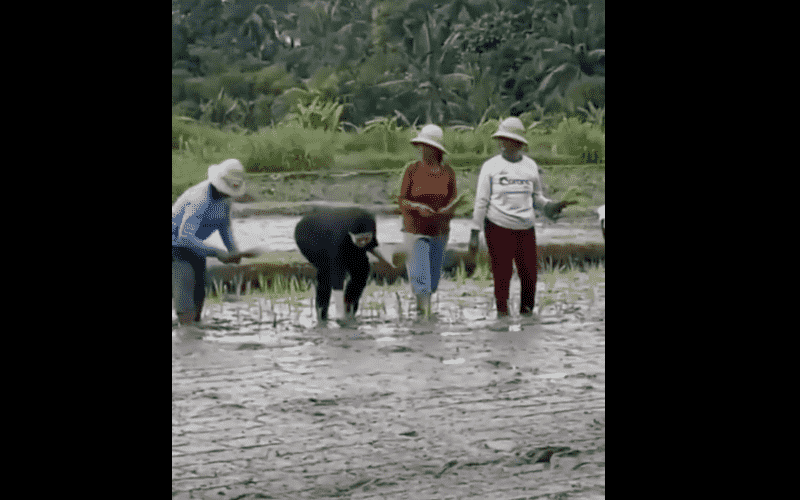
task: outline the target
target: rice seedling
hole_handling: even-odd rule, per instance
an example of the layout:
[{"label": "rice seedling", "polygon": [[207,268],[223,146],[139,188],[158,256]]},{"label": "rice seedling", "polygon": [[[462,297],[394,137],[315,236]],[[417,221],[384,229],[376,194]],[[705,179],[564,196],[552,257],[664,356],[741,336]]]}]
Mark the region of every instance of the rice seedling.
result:
[{"label": "rice seedling", "polygon": [[399,292],[396,291],[395,294],[397,301],[397,307],[399,319],[402,319],[403,314],[402,311],[402,301]]},{"label": "rice seedling", "polygon": [[[494,278],[491,272],[491,267],[489,262],[479,256],[476,260],[476,266],[470,279],[475,282],[483,282],[490,281]],[[464,284],[467,277],[465,266],[462,260],[456,270],[456,280],[460,285]]]},{"label": "rice seedling", "polygon": [[605,267],[604,263],[599,263],[596,265],[587,266],[586,272],[588,281],[592,286],[596,286],[600,284],[605,282]]},{"label": "rice seedling", "polygon": [[377,319],[380,319],[382,310],[384,314],[386,314],[386,310],[385,306],[382,301],[369,301],[366,305],[370,313],[370,317],[377,317]]},{"label": "rice seedling", "polygon": [[456,267],[455,279],[458,284],[462,286],[466,283],[467,275],[466,266],[464,260],[461,260],[457,268]]},{"label": "rice seedling", "polygon": [[569,306],[573,306],[581,299],[581,295],[575,287],[575,284],[572,280],[568,281],[567,289],[564,293],[564,303]]},{"label": "rice seedling", "polygon": [[541,316],[544,309],[549,306],[556,304],[556,301],[550,293],[540,294],[538,304],[538,310],[537,315]]},{"label": "rice seedling", "polygon": [[238,301],[241,296],[241,290],[244,280],[242,273],[239,273],[235,275],[233,279],[234,293]]},{"label": "rice seedling", "polygon": [[544,283],[546,287],[546,293],[551,293],[555,286],[556,282],[558,278],[556,273],[552,272],[548,272],[540,273],[538,277],[538,280]]}]

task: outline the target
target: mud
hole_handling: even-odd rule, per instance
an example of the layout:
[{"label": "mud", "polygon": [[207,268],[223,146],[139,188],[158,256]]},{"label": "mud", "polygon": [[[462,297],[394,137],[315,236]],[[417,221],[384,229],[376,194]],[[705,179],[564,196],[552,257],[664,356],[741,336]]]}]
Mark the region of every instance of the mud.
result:
[{"label": "mud", "polygon": [[[385,499],[481,498],[486,499],[559,498],[605,498],[605,286],[603,277],[577,272],[571,280],[538,283],[538,318],[495,319],[491,287],[472,282],[444,281],[434,300],[435,319],[419,322],[411,315],[412,299],[406,286],[368,288],[355,323],[343,327],[334,322],[317,327],[309,298],[208,303],[204,316],[205,340],[189,343],[173,342],[172,383],[172,498]],[[519,298],[519,281],[512,281],[512,297]]]}]

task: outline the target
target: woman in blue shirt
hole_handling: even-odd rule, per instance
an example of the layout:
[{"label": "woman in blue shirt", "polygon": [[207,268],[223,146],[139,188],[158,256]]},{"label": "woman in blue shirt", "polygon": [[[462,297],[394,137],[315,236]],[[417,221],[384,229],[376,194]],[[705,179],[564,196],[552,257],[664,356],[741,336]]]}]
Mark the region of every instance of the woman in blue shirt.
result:
[{"label": "woman in blue shirt", "polygon": [[[186,190],[172,206],[172,292],[179,321],[183,331],[180,336],[202,336],[195,324],[200,320],[205,294],[206,257],[215,257],[224,263],[239,263],[241,257],[250,255],[250,252],[239,252],[233,238],[230,217],[232,199],[245,194],[244,168],[237,159],[229,159],[219,164],[208,168],[208,179]],[[214,231],[218,231],[227,251],[203,243]]]}]

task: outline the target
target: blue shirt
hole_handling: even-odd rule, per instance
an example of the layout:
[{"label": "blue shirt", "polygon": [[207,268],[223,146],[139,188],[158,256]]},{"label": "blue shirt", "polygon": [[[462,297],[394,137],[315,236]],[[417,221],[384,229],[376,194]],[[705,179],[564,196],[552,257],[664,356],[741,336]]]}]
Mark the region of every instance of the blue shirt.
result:
[{"label": "blue shirt", "polygon": [[227,196],[221,196],[216,199],[212,195],[212,188],[209,181],[204,181],[186,190],[172,206],[172,245],[178,247],[187,247],[193,249],[196,253],[207,256],[216,256],[218,250],[203,243],[214,231],[218,230],[222,240],[229,252],[236,252],[236,246],[234,242],[231,228],[230,213],[232,198]]}]

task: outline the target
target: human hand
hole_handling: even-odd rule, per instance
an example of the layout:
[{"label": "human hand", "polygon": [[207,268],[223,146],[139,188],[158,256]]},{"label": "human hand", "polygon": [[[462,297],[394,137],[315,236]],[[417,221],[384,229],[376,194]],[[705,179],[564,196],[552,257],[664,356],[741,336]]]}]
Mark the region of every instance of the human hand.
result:
[{"label": "human hand", "polygon": [[427,206],[422,205],[417,207],[418,211],[422,217],[430,217],[436,214],[436,212],[429,207]]},{"label": "human hand", "polygon": [[479,230],[472,229],[471,231],[468,248],[469,254],[476,254],[479,246],[479,242],[478,238],[479,234]]},{"label": "human hand", "polygon": [[457,207],[463,203],[466,195],[462,194],[452,201],[447,205],[438,211],[437,213],[443,215],[453,215],[455,211],[456,207]]},{"label": "human hand", "polygon": [[238,264],[242,257],[235,253],[230,253],[223,251],[217,251],[217,259],[226,264]]},{"label": "human hand", "polygon": [[544,208],[543,213],[549,218],[553,220],[557,220],[561,216],[561,212],[566,206],[570,205],[577,204],[577,201],[563,201],[559,202],[552,202],[547,204]]},{"label": "human hand", "polygon": [[254,248],[252,249],[251,249],[239,252],[238,251],[236,255],[243,258],[252,258],[256,257],[261,253],[258,249]]},{"label": "human hand", "polygon": [[561,201],[563,202],[559,202],[559,206],[558,210],[559,212],[564,208],[567,206],[572,205],[578,204],[578,201]]},{"label": "human hand", "polygon": [[377,247],[370,250],[370,254],[371,253],[376,256],[379,260],[379,264],[389,266],[393,269],[397,269],[397,266],[394,265],[394,263],[385,258]]}]

